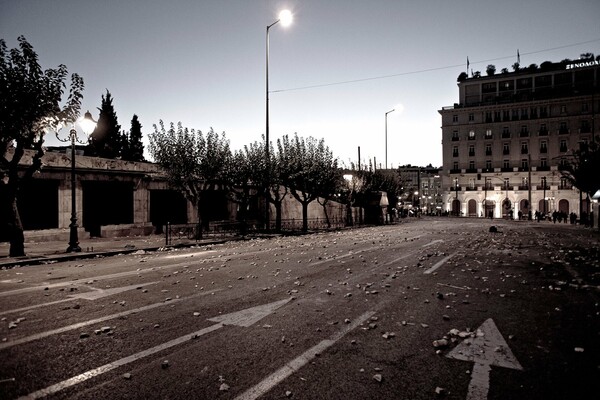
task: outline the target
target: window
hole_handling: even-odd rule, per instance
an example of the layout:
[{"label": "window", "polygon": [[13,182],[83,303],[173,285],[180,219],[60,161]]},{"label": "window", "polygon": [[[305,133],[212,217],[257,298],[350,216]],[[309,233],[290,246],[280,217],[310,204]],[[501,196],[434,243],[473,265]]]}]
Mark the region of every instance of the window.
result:
[{"label": "window", "polygon": [[505,189],[508,189],[509,187],[509,178],[504,178],[504,185],[503,185]]},{"label": "window", "polygon": [[501,121],[501,112],[499,111],[495,111],[494,114],[494,122],[498,122]]},{"label": "window", "polygon": [[486,144],[485,147],[485,153],[487,156],[492,155],[492,145],[490,144]]},{"label": "window", "polygon": [[509,155],[510,153],[510,143],[503,143],[503,155]]},{"label": "window", "polygon": [[526,142],[521,142],[521,154],[528,154],[528,143]]},{"label": "window", "polygon": [[470,130],[468,135],[468,139],[470,140],[474,140],[475,138],[475,132],[474,130]]},{"label": "window", "polygon": [[509,160],[503,160],[503,169],[508,170],[506,169],[510,169],[510,164]]},{"label": "window", "polygon": [[475,162],[473,161],[469,161],[469,169],[471,170],[475,170]]},{"label": "window", "polygon": [[492,161],[490,160],[486,160],[486,170],[491,170],[492,168]]},{"label": "window", "polygon": [[528,170],[528,159],[524,158],[526,159],[521,159],[521,168],[524,170]]},{"label": "window", "polygon": [[591,132],[589,120],[582,120],[580,123],[580,133],[589,133]]},{"label": "window", "polygon": [[528,119],[528,109],[526,108],[522,108],[521,111],[521,119]]},{"label": "window", "polygon": [[532,107],[530,111],[530,117],[533,119],[537,118],[537,109],[536,107]]},{"label": "window", "polygon": [[546,106],[541,106],[539,110],[540,110],[540,117],[544,118],[549,116],[548,113],[548,107]]},{"label": "window", "polygon": [[544,136],[548,135],[548,130],[546,124],[542,124],[540,125],[539,134],[540,136]]},{"label": "window", "polygon": [[469,156],[474,156],[475,154],[475,146],[473,145],[469,145]]},{"label": "window", "polygon": [[526,189],[527,187],[528,189],[528,178],[526,177],[522,177],[521,183],[521,187]]},{"label": "window", "polygon": [[519,111],[518,109],[514,109],[513,111],[512,109],[512,120],[518,120],[519,116]]},{"label": "window", "polygon": [[570,133],[568,131],[567,122],[565,121],[561,121],[559,127],[559,134],[566,134]]},{"label": "window", "polygon": [[547,141],[544,140],[540,142],[540,153],[547,153],[548,150],[547,145]]},{"label": "window", "polygon": [[452,119],[453,118],[452,122],[457,123],[458,121],[458,115],[453,115]]},{"label": "window", "polygon": [[458,162],[454,161],[456,162],[453,162],[453,170],[455,171],[459,170],[459,166]]},{"label": "window", "polygon": [[469,113],[468,116],[468,120],[470,121],[474,121],[474,113]]},{"label": "window", "polygon": [[469,188],[471,189],[475,189],[475,180],[473,178],[469,178]]},{"label": "window", "polygon": [[545,177],[541,177],[541,187],[543,188],[547,188],[545,189],[549,188],[547,186],[547,178]]},{"label": "window", "polygon": [[503,114],[502,120],[505,121],[509,121],[510,119],[510,112],[509,110],[505,110],[504,109]]},{"label": "window", "polygon": [[490,139],[494,136],[492,134],[492,130],[490,129],[486,129],[485,136],[486,139]]},{"label": "window", "polygon": [[567,152],[568,148],[567,147],[567,143],[566,139],[561,139],[560,142],[560,152]]},{"label": "window", "polygon": [[458,141],[459,139],[459,134],[458,130],[456,130],[452,132],[452,141]]},{"label": "window", "polygon": [[544,168],[548,168],[548,163],[547,158],[540,158],[540,167]]},{"label": "window", "polygon": [[520,136],[523,137],[527,137],[529,136],[528,127],[527,125],[522,125],[520,131]]},{"label": "window", "polygon": [[584,113],[589,111],[589,104],[587,103],[582,103],[582,106],[581,111],[584,112]]},{"label": "window", "polygon": [[452,153],[453,157],[458,157],[459,152],[458,151],[458,146],[453,146],[453,151]]},{"label": "window", "polygon": [[488,122],[492,122],[492,112],[490,111],[486,111],[485,117],[485,121]]},{"label": "window", "polygon": [[565,114],[567,113],[567,109],[566,105],[561,105],[560,108],[560,112],[561,114]]}]

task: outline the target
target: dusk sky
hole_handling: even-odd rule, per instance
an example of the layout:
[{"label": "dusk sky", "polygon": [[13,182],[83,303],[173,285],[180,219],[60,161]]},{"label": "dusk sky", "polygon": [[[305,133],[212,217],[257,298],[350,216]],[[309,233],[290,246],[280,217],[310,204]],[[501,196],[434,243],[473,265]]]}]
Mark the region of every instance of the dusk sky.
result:
[{"label": "dusk sky", "polygon": [[[494,64],[498,71],[516,62],[518,49],[522,65],[577,58],[584,52],[600,53],[600,0],[463,0],[457,1],[439,0],[174,0],[170,1],[140,0],[0,0],[0,35],[11,49],[17,46],[17,37],[23,34],[36,50],[43,68],[55,67],[62,63],[85,79],[82,113],[89,109],[97,119],[102,94],[110,90],[121,128],[129,131],[133,113],[139,116],[145,141],[160,119],[204,131],[225,132],[233,150],[260,139],[265,131],[265,28],[276,20],[280,10],[289,9],[295,15],[292,26],[275,25],[270,31],[270,137],[273,141],[285,134],[322,139],[345,165],[356,160],[359,145],[363,160],[376,158],[378,164],[385,164],[385,112],[395,109],[388,117],[388,166],[442,164],[441,119],[438,110],[459,101],[456,77],[466,69],[467,56],[472,70],[484,73],[488,64]],[[47,145],[60,144],[55,138],[48,136]]]}]

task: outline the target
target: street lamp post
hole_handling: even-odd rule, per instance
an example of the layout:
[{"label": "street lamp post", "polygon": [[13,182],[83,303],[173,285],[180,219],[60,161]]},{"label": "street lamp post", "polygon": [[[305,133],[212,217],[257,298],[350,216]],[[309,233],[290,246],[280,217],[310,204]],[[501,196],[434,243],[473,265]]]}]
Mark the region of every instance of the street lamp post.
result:
[{"label": "street lamp post", "polygon": [[388,156],[387,143],[387,118],[388,114],[396,110],[394,109],[391,110],[385,113],[385,167],[387,170],[388,166],[388,159],[387,154]]},{"label": "street lamp post", "polygon": [[269,202],[270,196],[269,192],[270,176],[270,168],[269,123],[269,29],[273,26],[280,22],[284,27],[290,25],[293,20],[293,14],[288,10],[284,10],[280,12],[279,17],[276,21],[266,27],[266,118],[265,141],[265,158],[266,172],[265,203],[265,220],[266,230],[269,230],[270,221],[270,206]]},{"label": "street lamp post", "polygon": [[[79,141],[75,127],[73,126],[69,132],[69,137],[65,139],[60,138],[57,131],[56,136],[59,141],[66,142],[71,142],[71,216],[69,245],[66,251],[67,253],[74,252],[81,252],[78,239],[78,231],[76,203],[76,175],[75,171],[76,161],[76,143],[86,144],[86,142]],[[94,121],[89,111],[87,111],[82,119],[79,120],[79,125],[88,137],[92,133],[96,126],[96,121]]]}]

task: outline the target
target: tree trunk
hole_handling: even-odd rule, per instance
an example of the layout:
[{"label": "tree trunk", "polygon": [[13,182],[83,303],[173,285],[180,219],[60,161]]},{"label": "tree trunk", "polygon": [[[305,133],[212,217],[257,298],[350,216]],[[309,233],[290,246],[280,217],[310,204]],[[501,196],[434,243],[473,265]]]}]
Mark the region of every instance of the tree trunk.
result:
[{"label": "tree trunk", "polygon": [[309,202],[302,201],[302,213],[303,223],[302,230],[303,232],[307,232],[308,230],[308,220],[307,222],[308,216],[308,206]]},{"label": "tree trunk", "polygon": [[282,224],[282,201],[280,200],[281,201],[276,201],[273,203],[275,207],[276,213],[276,232],[279,233],[281,232]]},{"label": "tree trunk", "polygon": [[9,188],[9,195],[8,201],[10,205],[9,220],[9,236],[10,244],[9,257],[20,257],[25,256],[24,243],[24,233],[22,224],[18,210],[17,203],[16,190],[13,188]]}]

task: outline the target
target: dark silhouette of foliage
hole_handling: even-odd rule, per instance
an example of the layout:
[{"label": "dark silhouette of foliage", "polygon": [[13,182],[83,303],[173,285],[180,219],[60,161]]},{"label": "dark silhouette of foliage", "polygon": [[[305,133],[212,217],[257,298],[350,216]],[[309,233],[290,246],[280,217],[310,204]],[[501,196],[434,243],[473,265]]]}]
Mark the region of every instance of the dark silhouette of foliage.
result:
[{"label": "dark silhouette of foliage", "polygon": [[128,134],[123,131],[121,141],[122,145],[121,152],[121,159],[129,161],[145,161],[143,153],[144,151],[144,146],[142,140],[142,134],[141,130],[142,126],[139,121],[137,115],[134,114],[131,123],[131,129]]},{"label": "dark silhouette of foliage", "polygon": [[86,155],[114,159],[120,157],[123,147],[121,127],[118,123],[117,115],[114,109],[112,96],[107,89],[106,96],[102,95],[101,107],[97,108],[100,112],[96,128],[92,133],[90,138],[90,142],[86,150]]},{"label": "dark silhouette of foliage", "polygon": [[576,187],[588,196],[592,196],[596,191],[600,190],[600,158],[600,136],[590,143],[580,142],[580,147],[576,150],[572,150],[570,155],[565,158],[559,166],[560,173],[572,183]]},{"label": "dark silhouette of foliage", "polygon": [[486,73],[488,76],[492,76],[494,75],[496,71],[496,67],[494,65],[490,64],[486,67]]},{"label": "dark silhouette of foliage", "polygon": [[462,72],[461,75],[460,73],[457,79],[458,82],[461,82],[467,79],[468,78],[468,74],[466,72]]},{"label": "dark silhouette of foliage", "polygon": [[[72,74],[68,97],[62,107],[65,84],[68,73],[66,66],[61,64],[58,68],[43,70],[38,61],[38,57],[30,43],[21,35],[18,39],[19,47],[8,51],[4,40],[0,39],[0,199],[0,226],[0,232],[6,232],[10,243],[10,257],[25,256],[23,228],[17,205],[17,194],[22,183],[31,178],[33,174],[41,169],[44,152],[43,143],[47,131],[57,131],[63,126],[73,124],[79,115],[84,84],[83,80],[78,74]],[[26,150],[34,150],[31,162],[25,169],[19,165]]]}]

